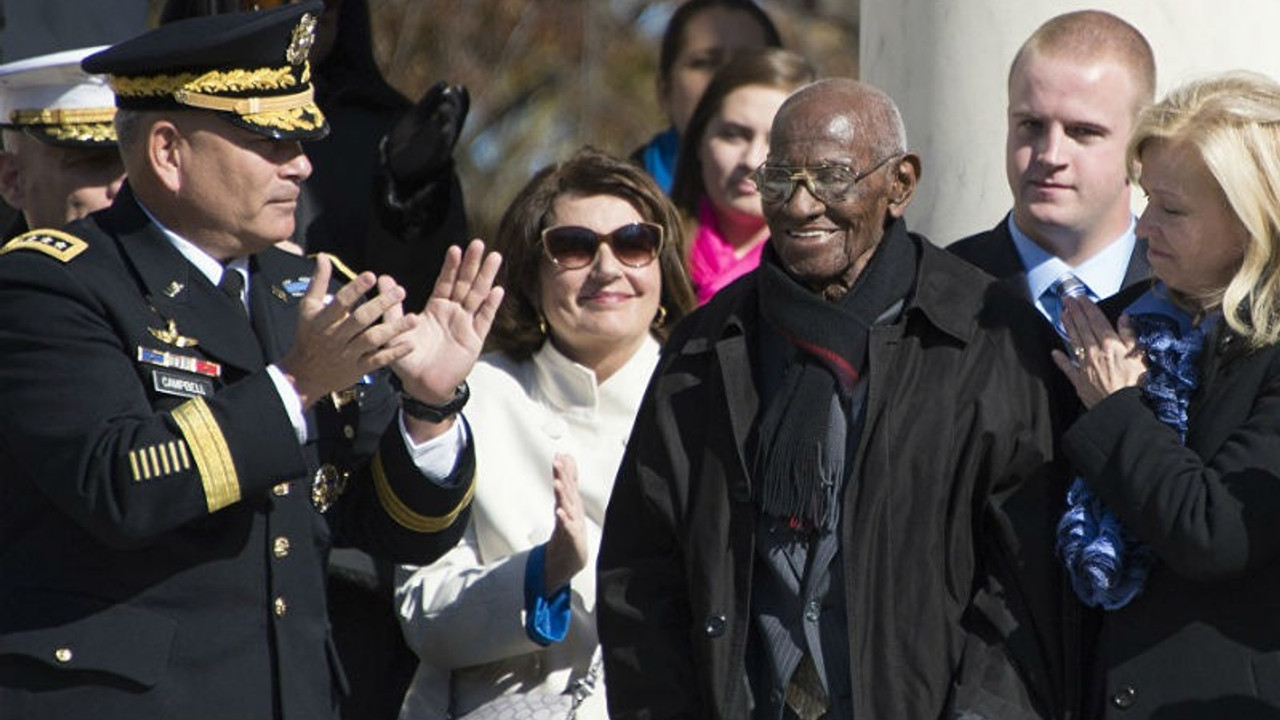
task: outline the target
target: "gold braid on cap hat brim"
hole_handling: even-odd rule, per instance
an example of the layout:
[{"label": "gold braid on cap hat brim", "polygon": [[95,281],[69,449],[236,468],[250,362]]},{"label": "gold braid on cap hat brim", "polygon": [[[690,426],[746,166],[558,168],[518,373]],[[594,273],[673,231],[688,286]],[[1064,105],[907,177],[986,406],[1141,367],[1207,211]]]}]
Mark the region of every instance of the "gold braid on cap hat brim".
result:
[{"label": "gold braid on cap hat brim", "polygon": [[[290,131],[317,129],[323,125],[324,118],[314,103],[314,89],[310,84],[310,63],[303,63],[299,74],[294,66],[248,70],[216,70],[197,75],[193,73],[142,77],[110,75],[109,82],[118,97],[126,98],[169,97],[183,106],[235,114],[250,124]],[[227,97],[218,93],[282,90],[305,85],[303,90],[291,94],[247,97]]]},{"label": "gold braid on cap hat brim", "polygon": [[117,139],[112,121],[117,110],[113,107],[104,108],[81,108],[14,110],[10,113],[8,126],[17,129],[29,128],[48,138],[62,142],[95,143],[115,143]]},{"label": "gold braid on cap hat brim", "polygon": [[67,125],[101,123],[111,123],[116,112],[115,107],[99,107],[93,108],[33,109],[16,109],[10,112],[9,122],[15,126],[42,125]]},{"label": "gold braid on cap hat brim", "polygon": [[174,93],[174,99],[179,103],[188,107],[234,113],[247,119],[252,116],[263,115],[304,108],[312,104],[314,97],[314,89],[309,87],[302,91],[291,95],[278,96],[239,98],[230,98],[180,90]]},{"label": "gold braid on cap hat brim", "polygon": [[43,135],[61,142],[97,143],[114,143],[118,141],[113,123],[88,123],[86,124],[71,124],[55,126],[36,126]]},{"label": "gold braid on cap hat brim", "polygon": [[217,95],[221,93],[278,90],[288,89],[310,81],[309,64],[304,64],[300,76],[296,74],[294,66],[275,68],[220,70],[209,71],[202,74],[188,73],[172,75],[138,76],[109,75],[109,83],[118,97],[137,98],[174,96],[178,91],[184,90],[192,93]]}]

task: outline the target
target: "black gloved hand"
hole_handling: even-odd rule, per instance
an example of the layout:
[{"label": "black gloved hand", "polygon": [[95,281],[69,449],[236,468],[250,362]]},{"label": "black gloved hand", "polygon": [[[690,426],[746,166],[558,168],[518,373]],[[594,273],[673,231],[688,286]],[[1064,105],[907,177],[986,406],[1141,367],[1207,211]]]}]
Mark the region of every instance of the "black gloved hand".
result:
[{"label": "black gloved hand", "polygon": [[432,86],[415,105],[400,118],[384,140],[386,165],[396,185],[404,195],[411,194],[436,179],[440,172],[451,167],[452,152],[460,136],[469,108],[469,94],[465,86],[454,86],[441,81]]}]

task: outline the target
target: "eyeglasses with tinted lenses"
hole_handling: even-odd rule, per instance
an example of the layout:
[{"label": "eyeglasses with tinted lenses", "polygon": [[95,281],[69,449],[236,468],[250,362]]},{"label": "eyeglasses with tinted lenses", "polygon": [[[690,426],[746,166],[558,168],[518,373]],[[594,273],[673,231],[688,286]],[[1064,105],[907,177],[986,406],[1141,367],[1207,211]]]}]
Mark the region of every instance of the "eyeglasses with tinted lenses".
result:
[{"label": "eyeglasses with tinted lenses", "polygon": [[626,267],[639,268],[649,265],[656,259],[662,247],[664,236],[664,228],[656,223],[642,222],[624,225],[609,233],[601,234],[587,228],[578,226],[558,226],[542,230],[542,244],[547,257],[558,267],[565,269],[576,269],[588,266],[594,261],[601,243],[608,243],[615,258]]},{"label": "eyeglasses with tinted lenses", "polygon": [[764,202],[775,203],[785,202],[792,197],[798,183],[803,182],[811,195],[825,204],[844,201],[860,181],[882,167],[897,155],[892,155],[881,160],[869,169],[859,173],[845,165],[826,165],[814,167],[799,167],[762,165],[753,172],[751,176]]}]

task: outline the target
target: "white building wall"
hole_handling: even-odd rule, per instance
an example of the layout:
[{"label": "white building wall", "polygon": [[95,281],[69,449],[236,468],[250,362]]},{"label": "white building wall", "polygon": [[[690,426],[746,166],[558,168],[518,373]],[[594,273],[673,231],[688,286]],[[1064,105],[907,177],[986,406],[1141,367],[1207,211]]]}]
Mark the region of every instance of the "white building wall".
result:
[{"label": "white building wall", "polygon": [[908,224],[941,245],[994,226],[1010,207],[1011,198],[1004,172],[1004,149],[1007,71],[1016,49],[1040,23],[1058,13],[1091,7],[1112,12],[1136,26],[1150,41],[1157,61],[1157,97],[1186,80],[1222,70],[1246,68],[1280,78],[1280,2],[1273,0],[976,0],[861,0],[860,78],[888,92],[900,104],[912,148],[923,157],[923,183],[908,213]]}]

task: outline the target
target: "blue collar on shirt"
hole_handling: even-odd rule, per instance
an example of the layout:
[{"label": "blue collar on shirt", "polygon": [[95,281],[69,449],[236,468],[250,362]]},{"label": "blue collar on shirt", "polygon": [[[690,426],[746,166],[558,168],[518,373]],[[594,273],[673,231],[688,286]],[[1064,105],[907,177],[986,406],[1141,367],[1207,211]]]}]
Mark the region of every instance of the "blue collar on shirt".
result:
[{"label": "blue collar on shirt", "polygon": [[[1185,335],[1193,325],[1192,317],[1169,298],[1166,286],[1161,282],[1156,282],[1150,289],[1125,308],[1125,314],[1134,315],[1149,313],[1163,315],[1177,322],[1181,336]],[[1208,334],[1222,317],[1221,309],[1206,314],[1199,324],[1200,330]]]},{"label": "blue collar on shirt", "polygon": [[1045,314],[1039,298],[1060,276],[1069,271],[1075,274],[1098,299],[1109,297],[1122,289],[1130,258],[1136,242],[1135,230],[1136,220],[1132,217],[1128,227],[1123,234],[1100,252],[1074,268],[1042,248],[1018,228],[1011,213],[1007,220],[1008,228],[1026,273],[1026,279],[1030,296],[1038,309]]}]

